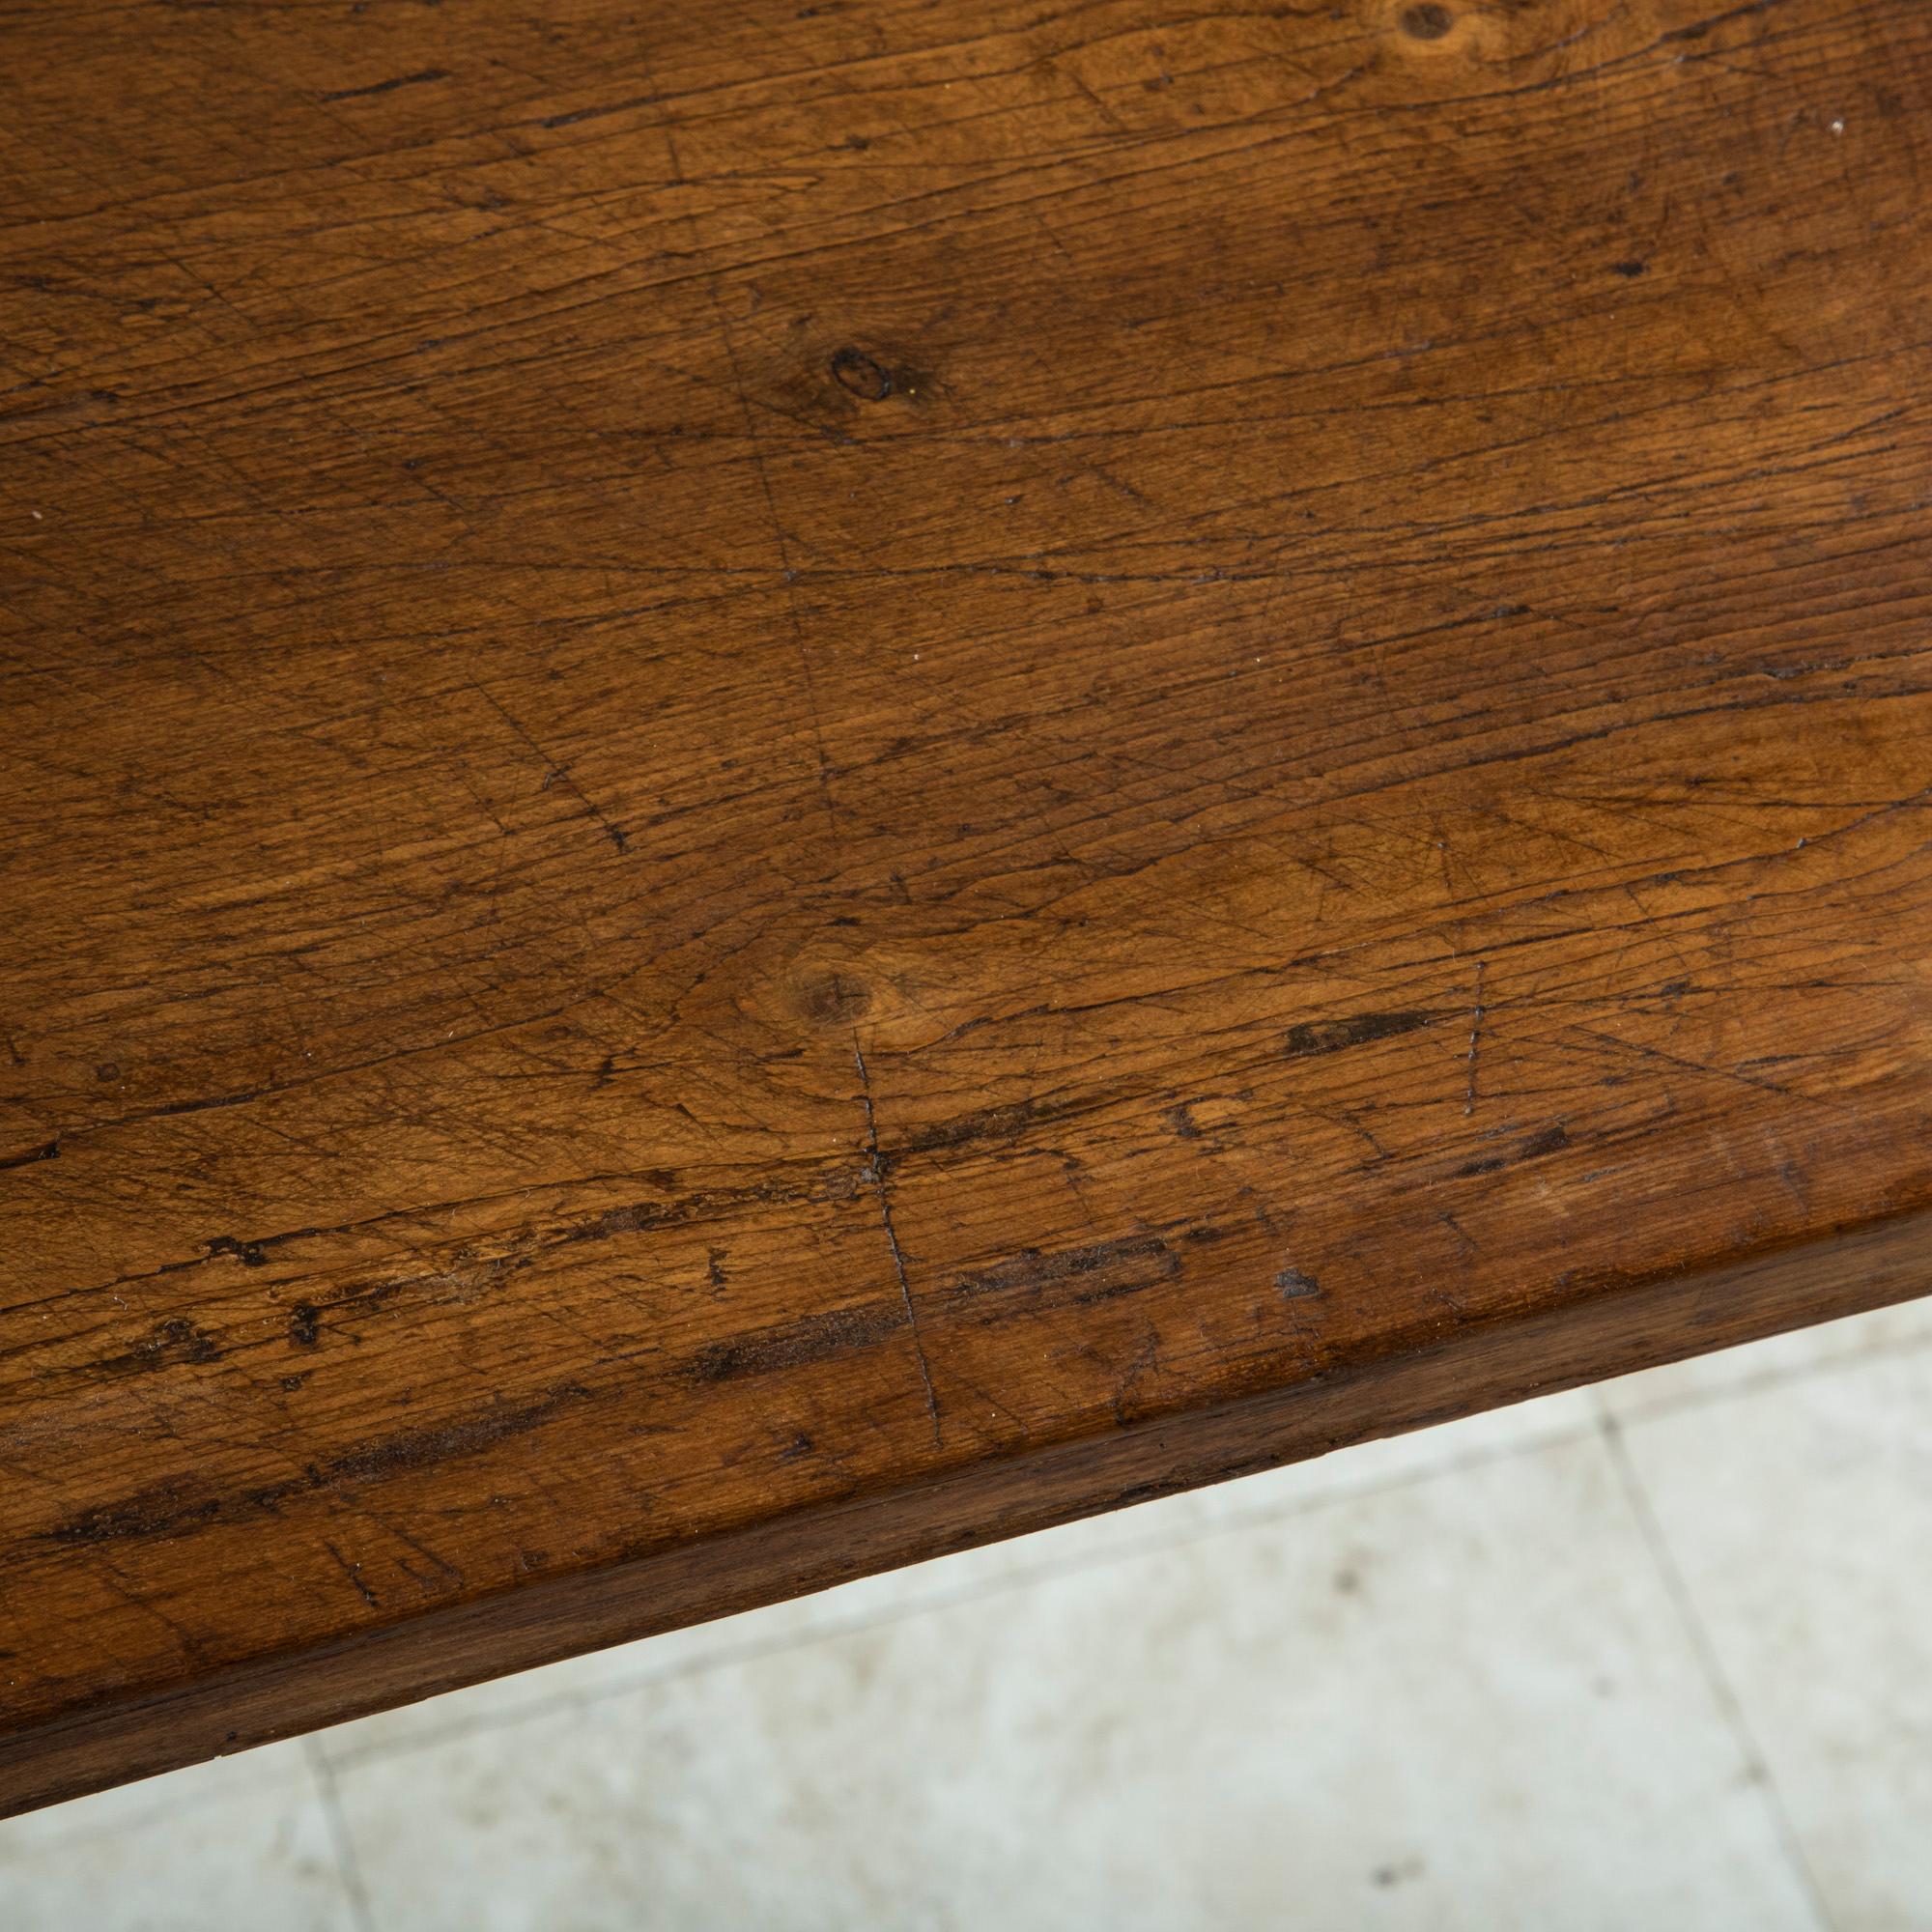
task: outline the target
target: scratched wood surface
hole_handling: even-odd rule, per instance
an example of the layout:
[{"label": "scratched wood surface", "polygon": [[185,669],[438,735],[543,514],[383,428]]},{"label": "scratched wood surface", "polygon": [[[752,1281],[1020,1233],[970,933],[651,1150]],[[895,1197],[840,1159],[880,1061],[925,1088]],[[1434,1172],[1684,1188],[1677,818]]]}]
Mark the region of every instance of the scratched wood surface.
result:
[{"label": "scratched wood surface", "polygon": [[1932,1287],[1932,11],[1915,0],[1347,0],[1305,6],[1124,1],[28,4],[0,21],[0,1808],[15,1808],[881,1565]]}]

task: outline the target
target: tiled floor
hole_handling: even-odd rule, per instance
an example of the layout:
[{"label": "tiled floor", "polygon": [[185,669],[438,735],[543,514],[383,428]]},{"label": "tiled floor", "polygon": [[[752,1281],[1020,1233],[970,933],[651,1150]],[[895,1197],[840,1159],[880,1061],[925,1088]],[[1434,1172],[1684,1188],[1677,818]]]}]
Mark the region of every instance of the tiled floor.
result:
[{"label": "tiled floor", "polygon": [[1905,1932],[1932,1921],[1932,1301],[1167,1501],[548,1670],[0,1826],[0,1926],[442,1932],[442,1928],[1666,1928],[1666,1932]]}]

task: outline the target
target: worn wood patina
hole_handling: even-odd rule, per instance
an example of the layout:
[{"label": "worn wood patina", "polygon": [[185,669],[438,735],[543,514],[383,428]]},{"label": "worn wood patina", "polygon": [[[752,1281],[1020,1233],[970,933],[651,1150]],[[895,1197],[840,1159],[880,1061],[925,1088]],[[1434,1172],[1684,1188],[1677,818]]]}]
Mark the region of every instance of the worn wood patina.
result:
[{"label": "worn wood patina", "polygon": [[28,0],[0,24],[0,1806],[18,1808],[866,1571],[1932,1288],[1932,11],[1915,0],[1348,0],[1312,6],[602,0],[74,6]]}]

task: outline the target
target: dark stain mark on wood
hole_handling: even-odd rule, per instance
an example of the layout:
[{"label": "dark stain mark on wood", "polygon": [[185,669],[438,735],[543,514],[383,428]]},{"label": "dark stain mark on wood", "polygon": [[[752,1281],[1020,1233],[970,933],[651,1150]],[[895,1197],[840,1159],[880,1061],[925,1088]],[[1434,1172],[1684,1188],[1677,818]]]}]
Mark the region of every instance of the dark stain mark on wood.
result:
[{"label": "dark stain mark on wood", "polygon": [[1405,1035],[1422,1029],[1442,1016],[1437,1012],[1425,1010],[1400,1010],[1365,1013],[1338,1019],[1301,1023],[1290,1028],[1284,1037],[1283,1051],[1286,1058],[1313,1057],[1341,1051],[1361,1044]]},{"label": "dark stain mark on wood", "polygon": [[888,1152],[894,1158],[913,1153],[959,1147],[979,1142],[1011,1142],[1029,1126],[1079,1111],[1075,1103],[1054,1105],[1029,1099],[977,1111],[952,1120],[903,1129]]},{"label": "dark stain mark on wood", "polygon": [[1278,1293],[1285,1299],[1294,1299],[1320,1297],[1321,1291],[1317,1278],[1293,1266],[1288,1266],[1281,1269],[1274,1278],[1274,1285]]},{"label": "dark stain mark on wood", "polygon": [[220,1358],[221,1350],[214,1339],[186,1317],[172,1317],[158,1323],[151,1334],[122,1353],[102,1359],[98,1366],[102,1373],[117,1375],[152,1373],[176,1364],[204,1364]]},{"label": "dark stain mark on wood", "polygon": [[953,1278],[943,1291],[943,1298],[952,1310],[1000,1320],[1008,1308],[989,1304],[1022,1302],[1077,1306],[1131,1293],[1178,1274],[1180,1260],[1161,1237],[1136,1236],[1048,1253],[1031,1248],[999,1264]]},{"label": "dark stain mark on wood", "polygon": [[318,1345],[320,1333],[320,1311],[314,1303],[302,1301],[297,1303],[291,1313],[288,1327],[289,1340],[294,1347],[312,1348]]},{"label": "dark stain mark on wood", "polygon": [[232,1236],[220,1236],[207,1242],[206,1251],[210,1258],[227,1256],[239,1260],[246,1266],[257,1267],[264,1265],[269,1259],[262,1244],[254,1241],[244,1241]]},{"label": "dark stain mark on wood", "polygon": [[903,1311],[895,1305],[879,1303],[846,1308],[810,1316],[704,1347],[693,1357],[690,1373],[699,1382],[721,1382],[778,1372],[831,1360],[870,1347],[904,1327]]},{"label": "dark stain mark on wood", "polygon": [[1454,1178],[1466,1178],[1498,1171],[1559,1150],[1569,1145],[1569,1136],[1564,1124],[1557,1122],[1527,1137],[1512,1150],[1479,1157],[1458,1166],[1452,1171]]},{"label": "dark stain mark on wood", "polygon": [[298,1476],[238,1491],[210,1492],[188,1478],[178,1478],[144,1489],[117,1503],[102,1506],[62,1520],[43,1533],[43,1540],[68,1547],[86,1547],[176,1534],[214,1524],[238,1524],[275,1515],[283,1505],[304,1493],[327,1490],[339,1484],[378,1483],[401,1474],[482,1453],[503,1441],[541,1429],[572,1406],[591,1399],[588,1388],[570,1382],[521,1404],[502,1404],[447,1424],[402,1432],[306,1465]]},{"label": "dark stain mark on wood", "polygon": [[718,1217],[748,1208],[775,1204],[797,1205],[850,1193],[852,1184],[849,1178],[825,1177],[805,1185],[773,1182],[676,1196],[677,1176],[665,1169],[636,1177],[662,1185],[672,1198],[626,1204],[605,1210],[565,1227],[559,1234],[535,1238],[526,1259],[554,1248]]},{"label": "dark stain mark on wood", "polygon": [[1418,4],[1407,6],[1400,16],[1403,30],[1412,38],[1424,41],[1437,41],[1449,33],[1453,24],[1453,17],[1448,9],[1435,0],[1418,0]]},{"label": "dark stain mark on wood", "polygon": [[1228,1238],[1230,1230],[1211,1224],[1204,1223],[1187,1228],[1180,1238],[1191,1245],[1210,1245]]}]

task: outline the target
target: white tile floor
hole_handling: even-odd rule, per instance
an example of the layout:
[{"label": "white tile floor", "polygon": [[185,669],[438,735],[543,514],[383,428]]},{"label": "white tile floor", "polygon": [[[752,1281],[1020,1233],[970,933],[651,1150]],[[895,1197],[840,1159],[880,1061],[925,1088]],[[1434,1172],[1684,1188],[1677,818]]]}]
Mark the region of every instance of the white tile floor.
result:
[{"label": "white tile floor", "polygon": [[1671,1932],[1905,1932],[1932,1921],[1932,1300],[1159,1503],[540,1672],[0,1826],[0,1927],[428,1932],[478,1928],[1612,1928]]}]

